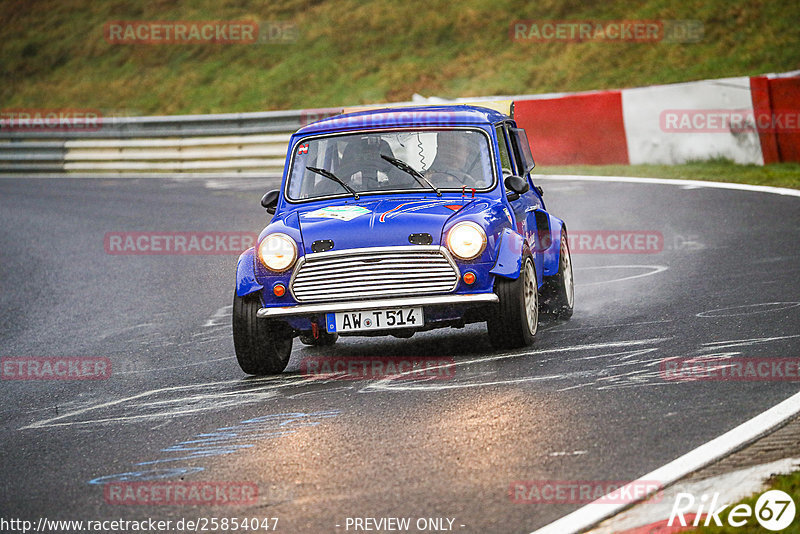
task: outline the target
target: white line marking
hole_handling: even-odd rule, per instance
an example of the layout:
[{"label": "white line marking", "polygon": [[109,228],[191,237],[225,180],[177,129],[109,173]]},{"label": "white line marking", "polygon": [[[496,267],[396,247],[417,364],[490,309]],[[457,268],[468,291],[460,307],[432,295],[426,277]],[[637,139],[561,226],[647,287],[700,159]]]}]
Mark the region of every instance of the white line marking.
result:
[{"label": "white line marking", "polygon": [[703,346],[708,348],[700,350],[715,350],[723,348],[730,348],[757,344],[800,337],[800,333],[795,335],[779,336],[771,337],[737,340],[721,341],[704,343]]},{"label": "white line marking", "polygon": [[[639,356],[658,350],[658,348],[647,348],[649,349],[644,349],[632,351],[626,351],[615,353],[604,353],[599,355],[589,356],[581,356],[574,358],[570,358],[570,361],[581,361],[604,358],[608,358],[619,357],[615,359],[622,361],[635,356]],[[626,365],[642,363],[638,360],[633,362],[626,362],[617,365]]]},{"label": "white line marking", "polygon": [[[86,413],[107,408],[142,399],[141,405],[148,404],[147,398],[164,393],[176,392],[195,389],[206,392],[217,386],[245,386],[229,392],[207,393],[190,396],[196,399],[218,399],[222,396],[244,396],[250,393],[260,393],[292,385],[299,381],[278,381],[285,377],[276,376],[253,379],[246,382],[239,379],[161,388],[147,391],[119,399],[92,405],[54,417],[29,424],[20,428],[19,430],[61,426],[85,425],[115,421],[126,421],[154,419],[179,415],[196,411],[203,411],[203,408],[178,410],[165,414],[130,415],[89,420],[58,422],[68,418],[72,418]],[[167,400],[162,402],[177,402],[182,399],[177,399],[172,401]]]},{"label": "white line marking", "polygon": [[[371,387],[367,386],[367,388],[379,390],[404,391],[440,391],[444,390],[483,387],[499,385],[508,385],[545,380],[552,380],[565,378],[567,375],[561,374],[556,375],[546,375],[525,377],[516,379],[511,379],[491,381],[476,383],[450,384],[448,385],[426,385],[422,384],[415,386],[386,386],[381,384],[377,384]],[[434,369],[430,367],[426,369]]]},{"label": "white line marking", "polygon": [[[800,391],[755,417],[663,466],[628,484],[630,492],[644,481],[659,481],[664,488],[687,475],[703,467],[757,439],[781,423],[800,412]],[[535,534],[561,534],[581,532],[629,507],[632,503],[611,504],[595,501],[535,531]]]},{"label": "white line marking", "polygon": [[562,451],[552,452],[547,455],[551,457],[568,456],[574,456],[586,454],[589,452],[585,450],[578,450],[574,451]]},{"label": "white line marking", "polygon": [[636,183],[681,186],[690,186],[697,189],[701,187],[710,188],[727,189],[775,194],[800,197],[800,190],[795,189],[723,182],[715,182],[695,180],[668,179],[656,178],[632,177],[604,176],[570,175],[548,175],[535,175],[533,180],[564,180],[568,181],[572,180],[587,181],[609,182]]},{"label": "white line marking", "polygon": [[655,265],[612,265],[608,266],[595,266],[574,268],[574,270],[579,271],[605,269],[623,269],[644,268],[653,269],[650,271],[639,274],[620,278],[587,283],[575,283],[576,287],[584,287],[596,285],[630,280],[660,273],[667,270],[669,266]]},{"label": "white line marking", "polygon": [[[231,360],[230,356],[217,358],[190,363],[186,363],[175,366],[131,371],[113,372],[113,376],[158,372],[176,369],[181,369],[193,366],[201,365],[224,360]],[[112,371],[114,363],[112,359]]]},{"label": "white line marking", "polygon": [[[765,303],[753,304],[734,306],[709,310],[696,314],[697,317],[707,318],[720,317],[728,317],[750,315],[766,313],[789,309],[800,306],[800,302],[771,302]],[[741,311],[733,311],[735,310],[743,310]]]},{"label": "white line marking", "polygon": [[648,321],[629,323],[624,323],[605,325],[589,325],[572,328],[558,328],[563,325],[556,325],[547,329],[543,329],[540,331],[554,331],[558,333],[573,331],[579,331],[591,329],[610,328],[615,328],[627,326],[633,326],[649,324],[659,324],[663,323],[674,322],[674,319],[667,319],[665,320]]},{"label": "white line marking", "polygon": [[[569,375],[534,376],[500,381],[441,385],[437,384],[419,383],[408,385],[400,385],[397,381],[401,376],[418,372],[414,370],[400,373],[395,376],[385,378],[367,385],[358,393],[374,391],[412,391],[421,390],[432,391],[461,388],[481,387],[491,385],[511,384],[539,380],[564,378]],[[493,361],[524,356],[598,349],[613,347],[622,347],[635,346],[666,341],[671,338],[649,338],[651,339],[622,341],[579,345],[521,352],[507,353],[486,357],[480,357],[469,360],[455,360],[455,366],[460,366]],[[431,370],[447,367],[453,364],[427,367],[426,369]]]}]

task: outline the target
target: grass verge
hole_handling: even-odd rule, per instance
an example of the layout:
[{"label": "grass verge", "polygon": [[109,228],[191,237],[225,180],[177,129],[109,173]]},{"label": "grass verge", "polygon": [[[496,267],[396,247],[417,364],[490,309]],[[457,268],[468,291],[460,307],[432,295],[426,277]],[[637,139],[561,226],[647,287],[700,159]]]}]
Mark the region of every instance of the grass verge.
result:
[{"label": "grass verge", "polygon": [[[3,108],[93,108],[107,116],[234,112],[357,105],[411,100],[413,93],[449,98],[488,95],[507,95],[607,89],[789,71],[798,68],[800,4],[795,0],[656,0],[589,2],[578,0],[482,0],[406,2],[379,0],[285,0],[277,3],[248,0],[184,0],[145,2],[126,0],[6,0],[0,3],[0,100]],[[254,21],[267,26],[288,24],[295,30],[289,42],[270,40],[256,44],[188,44],[144,43],[118,44],[108,39],[103,29],[111,21]],[[544,24],[560,21],[588,21],[599,25],[615,21],[690,22],[703,30],[696,39],[667,39],[643,42],[611,39],[579,41],[555,38],[543,41],[520,39],[512,30],[519,19]]]}]

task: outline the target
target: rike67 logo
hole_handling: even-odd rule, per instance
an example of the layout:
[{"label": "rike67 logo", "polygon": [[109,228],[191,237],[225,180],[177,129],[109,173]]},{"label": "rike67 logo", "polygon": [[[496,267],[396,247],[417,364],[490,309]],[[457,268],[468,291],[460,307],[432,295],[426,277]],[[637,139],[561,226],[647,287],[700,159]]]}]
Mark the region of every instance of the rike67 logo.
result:
[{"label": "rike67 logo", "polygon": [[[692,526],[715,526],[722,527],[725,522],[732,527],[740,527],[751,524],[753,518],[762,527],[770,531],[780,531],[792,524],[796,514],[796,506],[791,496],[780,490],[769,490],[762,494],[757,500],[754,507],[748,504],[739,504],[734,506],[728,511],[726,516],[721,515],[730,505],[718,506],[719,498],[719,493],[714,493],[710,501],[708,494],[703,494],[697,503],[694,496],[690,493],[677,493],[667,526],[679,526],[687,527],[689,522]],[[700,522],[705,514],[705,521]]]}]

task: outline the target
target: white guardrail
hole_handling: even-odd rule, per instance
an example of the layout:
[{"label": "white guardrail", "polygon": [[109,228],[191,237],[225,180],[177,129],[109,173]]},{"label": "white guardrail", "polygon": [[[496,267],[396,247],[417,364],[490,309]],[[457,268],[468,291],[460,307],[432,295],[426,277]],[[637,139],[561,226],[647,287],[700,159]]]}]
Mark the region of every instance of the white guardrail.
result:
[{"label": "white guardrail", "polygon": [[[315,110],[207,115],[166,116],[162,117],[99,118],[94,125],[71,124],[67,127],[59,128],[15,124],[11,127],[0,128],[0,176],[23,176],[30,177],[72,174],[108,177],[127,177],[198,176],[211,177],[236,176],[281,177],[290,135],[304,124],[323,115]],[[328,116],[338,110],[322,110]]]}]

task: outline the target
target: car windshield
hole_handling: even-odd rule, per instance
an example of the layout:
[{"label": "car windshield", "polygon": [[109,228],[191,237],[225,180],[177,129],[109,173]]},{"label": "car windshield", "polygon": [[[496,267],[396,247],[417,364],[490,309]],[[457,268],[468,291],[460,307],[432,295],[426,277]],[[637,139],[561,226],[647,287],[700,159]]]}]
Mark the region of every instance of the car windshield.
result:
[{"label": "car windshield", "polygon": [[287,190],[288,199],[302,200],[335,195],[352,195],[348,188],[359,194],[375,192],[422,190],[461,191],[463,187],[485,190],[493,185],[494,179],[492,171],[488,136],[479,129],[406,130],[367,132],[313,138],[296,145]]}]

